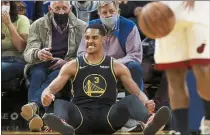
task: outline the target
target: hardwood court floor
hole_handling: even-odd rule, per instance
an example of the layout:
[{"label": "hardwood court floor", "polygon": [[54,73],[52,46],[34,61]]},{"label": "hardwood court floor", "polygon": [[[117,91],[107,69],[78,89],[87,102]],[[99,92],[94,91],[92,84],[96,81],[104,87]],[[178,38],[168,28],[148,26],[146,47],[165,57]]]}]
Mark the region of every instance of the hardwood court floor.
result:
[{"label": "hardwood court floor", "polygon": [[[26,132],[28,131],[20,132],[6,131],[2,131],[2,135],[61,135],[59,133],[53,132],[46,133],[44,132]],[[143,135],[142,131],[141,133],[139,132],[128,133],[124,132],[123,132],[118,132],[113,135]],[[167,133],[167,132],[160,131],[156,134],[161,135],[163,135]]]}]

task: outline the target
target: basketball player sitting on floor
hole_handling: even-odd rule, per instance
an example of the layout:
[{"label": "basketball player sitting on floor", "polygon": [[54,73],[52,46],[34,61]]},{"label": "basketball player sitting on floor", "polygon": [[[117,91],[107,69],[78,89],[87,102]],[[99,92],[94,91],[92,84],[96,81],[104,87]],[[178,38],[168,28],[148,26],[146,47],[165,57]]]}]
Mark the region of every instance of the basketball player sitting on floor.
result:
[{"label": "basketball player sitting on floor", "polygon": [[[165,70],[167,75],[169,87],[169,94],[172,111],[174,117],[176,121],[176,127],[178,131],[183,135],[189,135],[190,133],[188,118],[189,97],[188,94],[185,80],[189,67],[191,67],[195,75],[197,82],[197,89],[200,96],[203,102],[205,112],[205,116],[202,120],[200,129],[202,134],[210,134],[210,89],[209,91],[210,83],[210,61],[209,28],[210,18],[209,9],[210,1],[199,1],[189,0],[187,1],[163,1],[162,3],[166,4],[173,12],[175,16],[176,20],[175,25],[172,31],[166,36],[157,39],[156,42],[155,54],[156,68],[160,70]],[[141,17],[146,9],[148,14],[152,13],[154,15],[160,13],[159,16],[160,17],[156,16],[158,21],[152,24],[151,21],[155,19],[145,15],[144,21],[147,17],[148,21],[147,26],[151,28],[147,32],[151,34],[157,33],[156,29],[162,29],[162,32],[167,29],[167,25],[160,27],[157,25],[162,22],[159,18],[164,18],[169,20],[162,21],[164,23],[170,22],[170,18],[165,17],[168,13],[163,11],[160,7],[159,9],[156,3],[155,11],[152,7],[147,11],[148,7],[142,9],[140,15]],[[169,27],[172,24],[168,24]]]},{"label": "basketball player sitting on floor", "polygon": [[[113,133],[120,129],[128,120],[130,118],[146,123],[150,121],[144,130],[145,135],[154,135],[162,126],[166,124],[170,116],[170,111],[166,106],[159,109],[154,116],[148,113],[148,109],[144,105],[148,100],[133,80],[129,71],[124,65],[111,57],[103,55],[103,43],[105,32],[104,27],[100,24],[92,24],[94,25],[89,25],[85,32],[85,39],[87,54],[69,62],[62,68],[57,78],[46,88],[42,94],[42,100],[43,106],[49,106],[53,100],[55,93],[61,90],[69,79],[72,81],[72,90],[73,98],[71,102],[60,100],[55,100],[54,105],[54,114],[45,114],[43,118],[49,128],[60,133],[65,134],[72,135],[76,133],[79,134],[108,134]],[[121,80],[124,86],[131,94],[118,102],[116,102],[117,94],[116,84],[118,80]]]}]

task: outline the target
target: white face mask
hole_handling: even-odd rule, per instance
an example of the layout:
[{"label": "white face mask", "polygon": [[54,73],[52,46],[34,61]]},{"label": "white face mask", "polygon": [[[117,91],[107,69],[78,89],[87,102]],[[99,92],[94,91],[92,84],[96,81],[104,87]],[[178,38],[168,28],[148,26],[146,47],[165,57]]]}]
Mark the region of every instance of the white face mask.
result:
[{"label": "white face mask", "polygon": [[10,6],[3,5],[2,8],[2,12],[6,12],[9,13],[10,11]]},{"label": "white face mask", "polygon": [[109,29],[110,29],[114,28],[119,18],[119,14],[116,14],[108,18],[100,18],[101,22]]}]

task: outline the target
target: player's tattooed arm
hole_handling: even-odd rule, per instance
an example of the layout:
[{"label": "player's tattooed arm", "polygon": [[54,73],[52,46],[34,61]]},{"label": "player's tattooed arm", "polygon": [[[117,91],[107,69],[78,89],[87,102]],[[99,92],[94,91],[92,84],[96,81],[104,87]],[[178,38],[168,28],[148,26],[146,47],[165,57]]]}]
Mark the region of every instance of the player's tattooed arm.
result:
[{"label": "player's tattooed arm", "polygon": [[138,86],[134,81],[131,76],[130,72],[126,66],[115,60],[114,61],[114,66],[113,64],[115,74],[118,79],[120,79],[123,84],[123,85],[128,92],[133,95],[135,95],[139,97],[140,101],[144,103],[148,101],[148,97],[140,90]]}]

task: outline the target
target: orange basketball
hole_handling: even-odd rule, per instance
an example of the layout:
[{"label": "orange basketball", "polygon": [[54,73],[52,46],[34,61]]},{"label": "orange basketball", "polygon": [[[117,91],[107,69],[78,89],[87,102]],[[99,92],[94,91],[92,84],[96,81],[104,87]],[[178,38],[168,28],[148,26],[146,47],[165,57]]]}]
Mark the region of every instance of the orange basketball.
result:
[{"label": "orange basketball", "polygon": [[174,27],[176,19],[175,20],[175,16],[172,10],[166,5],[160,2],[152,2],[150,3],[149,3],[142,8],[141,11],[138,16],[138,24],[141,30],[145,35],[146,36],[152,39],[159,38],[163,37],[167,35],[171,32]]}]

